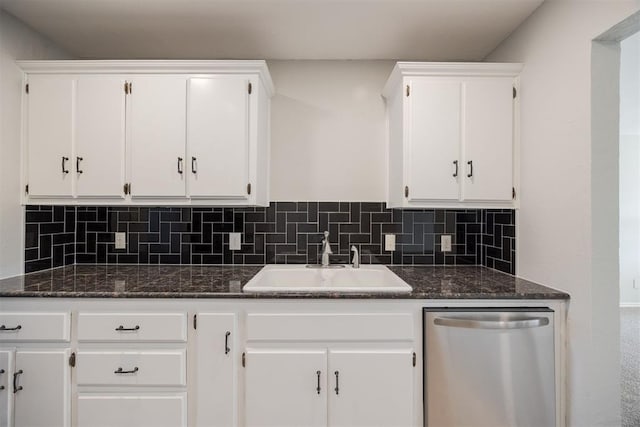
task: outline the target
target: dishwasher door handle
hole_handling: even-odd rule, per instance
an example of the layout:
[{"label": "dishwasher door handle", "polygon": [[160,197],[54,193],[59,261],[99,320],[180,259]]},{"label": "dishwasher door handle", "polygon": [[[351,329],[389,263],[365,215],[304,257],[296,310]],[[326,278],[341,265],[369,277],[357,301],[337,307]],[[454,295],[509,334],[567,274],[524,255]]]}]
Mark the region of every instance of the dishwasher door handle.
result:
[{"label": "dishwasher door handle", "polygon": [[488,319],[465,317],[437,317],[433,319],[435,325],[473,329],[522,329],[540,327],[545,326],[549,324],[549,318],[545,317],[526,317],[511,319]]}]

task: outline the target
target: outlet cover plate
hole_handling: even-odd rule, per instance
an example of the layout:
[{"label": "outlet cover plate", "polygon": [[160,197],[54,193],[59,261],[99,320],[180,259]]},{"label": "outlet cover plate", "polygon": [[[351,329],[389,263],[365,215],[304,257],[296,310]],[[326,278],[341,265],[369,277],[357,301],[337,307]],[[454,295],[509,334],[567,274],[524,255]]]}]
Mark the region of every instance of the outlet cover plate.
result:
[{"label": "outlet cover plate", "polygon": [[395,251],[396,247],[396,236],[393,234],[385,234],[385,251]]},{"label": "outlet cover plate", "polygon": [[450,235],[442,235],[441,238],[441,251],[444,252],[451,252],[452,248],[452,236]]},{"label": "outlet cover plate", "polygon": [[241,233],[233,232],[229,234],[229,248],[231,251],[240,250],[241,248]]},{"label": "outlet cover plate", "polygon": [[126,233],[124,232],[116,232],[115,235],[115,249],[126,249]]}]

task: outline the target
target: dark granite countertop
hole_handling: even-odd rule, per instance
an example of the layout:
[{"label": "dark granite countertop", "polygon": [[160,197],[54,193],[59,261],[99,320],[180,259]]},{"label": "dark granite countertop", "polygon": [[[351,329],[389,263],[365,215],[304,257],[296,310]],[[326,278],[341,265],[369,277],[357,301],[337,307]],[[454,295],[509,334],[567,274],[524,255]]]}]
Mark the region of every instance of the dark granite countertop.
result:
[{"label": "dark granite countertop", "polygon": [[336,293],[323,294],[315,293],[268,293],[254,294],[242,292],[242,288],[263,266],[178,266],[156,265],[74,265],[0,280],[0,297],[57,297],[116,298],[243,298],[266,299],[280,298],[347,299],[569,299],[568,294],[504,273],[478,266],[389,266],[392,271],[414,288],[410,294]]}]

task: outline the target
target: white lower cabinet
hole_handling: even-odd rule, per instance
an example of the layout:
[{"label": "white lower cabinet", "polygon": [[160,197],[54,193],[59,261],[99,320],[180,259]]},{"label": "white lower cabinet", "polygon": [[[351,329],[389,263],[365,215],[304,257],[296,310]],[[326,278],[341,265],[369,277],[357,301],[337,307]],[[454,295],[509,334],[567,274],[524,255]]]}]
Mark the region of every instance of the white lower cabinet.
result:
[{"label": "white lower cabinet", "polygon": [[325,349],[284,349],[248,349],[246,353],[245,396],[245,418],[246,426],[294,427],[299,426],[318,427],[327,425],[327,353]]},{"label": "white lower cabinet", "polygon": [[412,348],[398,349],[361,349],[329,350],[329,400],[328,404],[329,426],[361,427],[382,426],[411,426],[413,422],[413,377],[415,370],[413,366],[413,352]]},{"label": "white lower cabinet", "polygon": [[197,326],[195,330],[195,373],[192,377],[191,390],[195,391],[195,421],[190,424],[202,427],[230,427],[238,425],[237,350],[237,315],[233,313],[197,313]]},{"label": "white lower cabinet", "polygon": [[15,353],[13,372],[11,376],[11,393],[13,393],[13,426],[18,427],[23,426],[33,427],[70,426],[69,404],[70,386],[70,375],[68,361],[70,351],[66,349],[32,349],[26,350],[18,349]]},{"label": "white lower cabinet", "polygon": [[0,350],[0,427],[7,427],[12,425],[12,420],[13,404],[12,406],[13,395],[10,378],[13,372],[13,358],[14,352],[10,350]]},{"label": "white lower cabinet", "polygon": [[81,393],[77,400],[77,426],[86,427],[180,427],[187,426],[187,401],[185,393],[161,395],[153,394],[97,394]]},{"label": "white lower cabinet", "polygon": [[246,399],[245,416],[247,426],[342,426],[346,427],[361,426],[412,426],[414,418],[413,411],[414,383],[413,350],[409,348],[393,349],[366,348],[362,349],[326,349],[271,348],[267,349],[247,349],[246,355],[245,392]]}]

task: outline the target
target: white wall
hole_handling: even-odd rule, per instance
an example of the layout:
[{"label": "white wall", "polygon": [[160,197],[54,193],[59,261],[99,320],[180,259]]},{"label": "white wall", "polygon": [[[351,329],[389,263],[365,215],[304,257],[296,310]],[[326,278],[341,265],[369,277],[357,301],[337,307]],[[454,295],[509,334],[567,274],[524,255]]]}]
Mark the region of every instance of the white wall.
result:
[{"label": "white wall", "polygon": [[640,304],[640,190],[640,134],[640,31],[633,36],[621,42],[620,81],[620,304]]},{"label": "white wall", "polygon": [[383,201],[386,197],[385,105],[381,95],[382,89],[394,65],[395,61],[269,61],[269,67],[277,92],[272,101],[271,198],[277,201],[313,200],[326,201]]},{"label": "white wall", "polygon": [[21,118],[22,75],[14,61],[18,59],[70,59],[69,55],[10,15],[0,9],[0,159],[1,163],[0,168],[0,278],[22,274],[24,269],[24,248],[23,244],[24,234],[24,211],[20,204],[20,152]]},{"label": "white wall", "polygon": [[[594,248],[592,228],[592,154],[591,103],[592,40],[637,10],[640,4],[634,1],[547,1],[485,60],[522,62],[526,65],[521,75],[521,207],[518,217],[518,271],[521,276],[564,290],[571,295],[568,318],[569,334],[568,362],[569,422],[572,426],[603,426],[620,425],[617,304],[618,300],[618,280],[608,283],[604,294],[601,283],[594,284],[592,266],[602,262],[594,256],[606,250],[616,259],[618,247]],[[606,189],[617,202],[617,167],[615,167],[614,187]],[[605,47],[601,55],[616,59],[616,49]],[[617,217],[611,223],[612,240],[617,243]],[[610,151],[617,158],[617,140],[613,138]],[[616,105],[612,114],[618,114]]]}]

